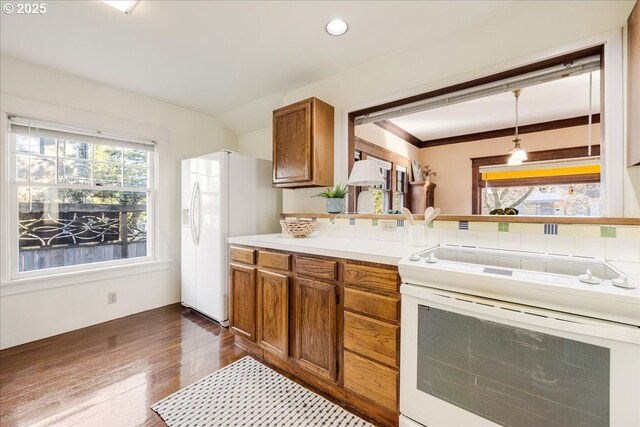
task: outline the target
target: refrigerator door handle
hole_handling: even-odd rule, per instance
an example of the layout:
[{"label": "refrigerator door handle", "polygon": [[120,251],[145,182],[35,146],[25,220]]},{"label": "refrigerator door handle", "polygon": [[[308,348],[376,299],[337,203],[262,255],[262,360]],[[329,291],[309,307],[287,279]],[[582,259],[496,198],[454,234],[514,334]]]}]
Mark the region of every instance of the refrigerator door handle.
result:
[{"label": "refrigerator door handle", "polygon": [[195,203],[195,199],[197,184],[197,180],[193,187],[189,205],[190,213],[190,229],[192,237],[192,239],[195,245],[197,245],[197,241],[195,227],[195,223],[194,225],[195,219],[194,211]]},{"label": "refrigerator door handle", "polygon": [[195,189],[196,195],[195,200],[196,198],[197,207],[197,211],[196,209],[197,215],[196,214],[195,217],[197,225],[195,236],[196,238],[196,244],[199,245],[199,241],[201,233],[201,197],[199,181],[198,182],[197,180]]}]

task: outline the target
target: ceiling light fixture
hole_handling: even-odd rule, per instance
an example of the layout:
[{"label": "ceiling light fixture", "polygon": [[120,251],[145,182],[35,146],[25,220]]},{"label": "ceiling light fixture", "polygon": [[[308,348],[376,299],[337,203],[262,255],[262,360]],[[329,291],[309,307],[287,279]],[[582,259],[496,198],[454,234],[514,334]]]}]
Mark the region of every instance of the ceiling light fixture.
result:
[{"label": "ceiling light fixture", "polygon": [[130,14],[139,2],[139,0],[101,0],[106,4],[126,14]]},{"label": "ceiling light fixture", "polygon": [[518,131],[519,117],[519,96],[521,91],[522,90],[518,89],[513,92],[515,96],[515,132],[513,141],[514,147],[510,152],[511,156],[508,160],[508,165],[521,165],[523,161],[528,159],[526,152],[522,147],[520,143],[521,139],[520,140]]},{"label": "ceiling light fixture", "polygon": [[335,36],[340,36],[346,33],[348,29],[348,26],[346,22],[340,19],[332,19],[326,26],[326,30],[330,35]]}]

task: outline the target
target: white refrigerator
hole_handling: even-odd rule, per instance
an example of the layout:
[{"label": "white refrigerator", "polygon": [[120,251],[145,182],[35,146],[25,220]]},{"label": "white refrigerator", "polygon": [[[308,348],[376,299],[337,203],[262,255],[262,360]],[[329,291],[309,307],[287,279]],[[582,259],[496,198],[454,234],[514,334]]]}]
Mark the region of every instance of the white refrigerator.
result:
[{"label": "white refrigerator", "polygon": [[182,161],[181,236],[181,300],[183,305],[191,308],[227,326],[228,322],[228,254],[226,238],[235,236],[279,232],[279,217],[282,204],[281,191],[272,187],[272,166],[271,162],[241,155],[228,151],[222,151]]}]

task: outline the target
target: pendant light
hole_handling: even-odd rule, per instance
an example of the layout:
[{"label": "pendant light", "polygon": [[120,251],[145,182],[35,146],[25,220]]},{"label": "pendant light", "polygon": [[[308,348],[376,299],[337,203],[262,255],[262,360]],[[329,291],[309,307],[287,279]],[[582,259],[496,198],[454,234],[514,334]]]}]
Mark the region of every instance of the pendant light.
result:
[{"label": "pendant light", "polygon": [[508,160],[508,165],[521,165],[524,160],[528,159],[526,152],[522,147],[520,143],[521,139],[520,140],[518,131],[519,117],[519,98],[521,90],[518,89],[513,91],[515,98],[515,132],[513,141],[514,147],[510,152],[511,156]]}]

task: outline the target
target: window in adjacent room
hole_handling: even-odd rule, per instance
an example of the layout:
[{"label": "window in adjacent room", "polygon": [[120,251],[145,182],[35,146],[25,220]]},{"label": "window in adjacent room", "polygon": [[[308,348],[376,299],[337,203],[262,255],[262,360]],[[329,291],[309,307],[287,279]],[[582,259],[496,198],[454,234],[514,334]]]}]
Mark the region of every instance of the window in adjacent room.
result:
[{"label": "window in adjacent room", "polygon": [[482,215],[488,215],[495,209],[503,207],[512,207],[518,210],[520,215],[534,215],[551,216],[555,215],[568,216],[600,216],[600,202],[601,192],[600,183],[592,183],[557,184],[501,187],[489,187],[482,190]]},{"label": "window in adjacent room", "polygon": [[378,162],[379,167],[384,180],[384,184],[377,185],[372,187],[374,199],[374,214],[383,214],[391,209],[392,179],[392,163],[369,155],[367,158]]},{"label": "window in adjacent room", "polygon": [[12,117],[10,121],[9,140],[11,145],[12,179],[12,226],[14,230],[12,262],[16,273],[39,271],[49,274],[57,269],[75,270],[92,268],[95,263],[124,263],[131,259],[150,258],[152,251],[150,245],[153,217],[153,193],[155,185],[155,144],[150,141],[108,136],[98,132],[79,130],[61,125],[37,122],[27,119]]},{"label": "window in adjacent room", "polygon": [[[601,168],[599,156],[587,156],[587,147],[549,150],[545,153],[553,151],[558,160],[548,161],[532,161],[518,167],[498,164],[478,167],[477,178],[477,190],[481,199],[482,214],[496,214],[500,209],[513,208],[523,215],[601,216]],[[491,158],[472,158],[472,164],[491,161]],[[530,156],[534,159],[540,156],[539,152],[532,152]],[[599,146],[595,146],[594,151],[599,154]]]},{"label": "window in adjacent room", "polygon": [[398,211],[405,207],[405,197],[407,185],[407,181],[406,177],[407,175],[407,171],[406,167],[396,165],[396,191],[394,197],[394,209]]},{"label": "window in adjacent room", "polygon": [[[408,204],[408,177],[407,173],[410,163],[408,158],[364,140],[360,138],[356,138],[356,148],[354,151],[354,161],[368,159],[375,160],[379,165],[381,174],[384,180],[384,184],[375,186],[371,188],[374,198],[374,213],[381,214],[399,213],[402,208]],[[350,196],[350,198],[357,198],[361,187],[357,187]]]}]

